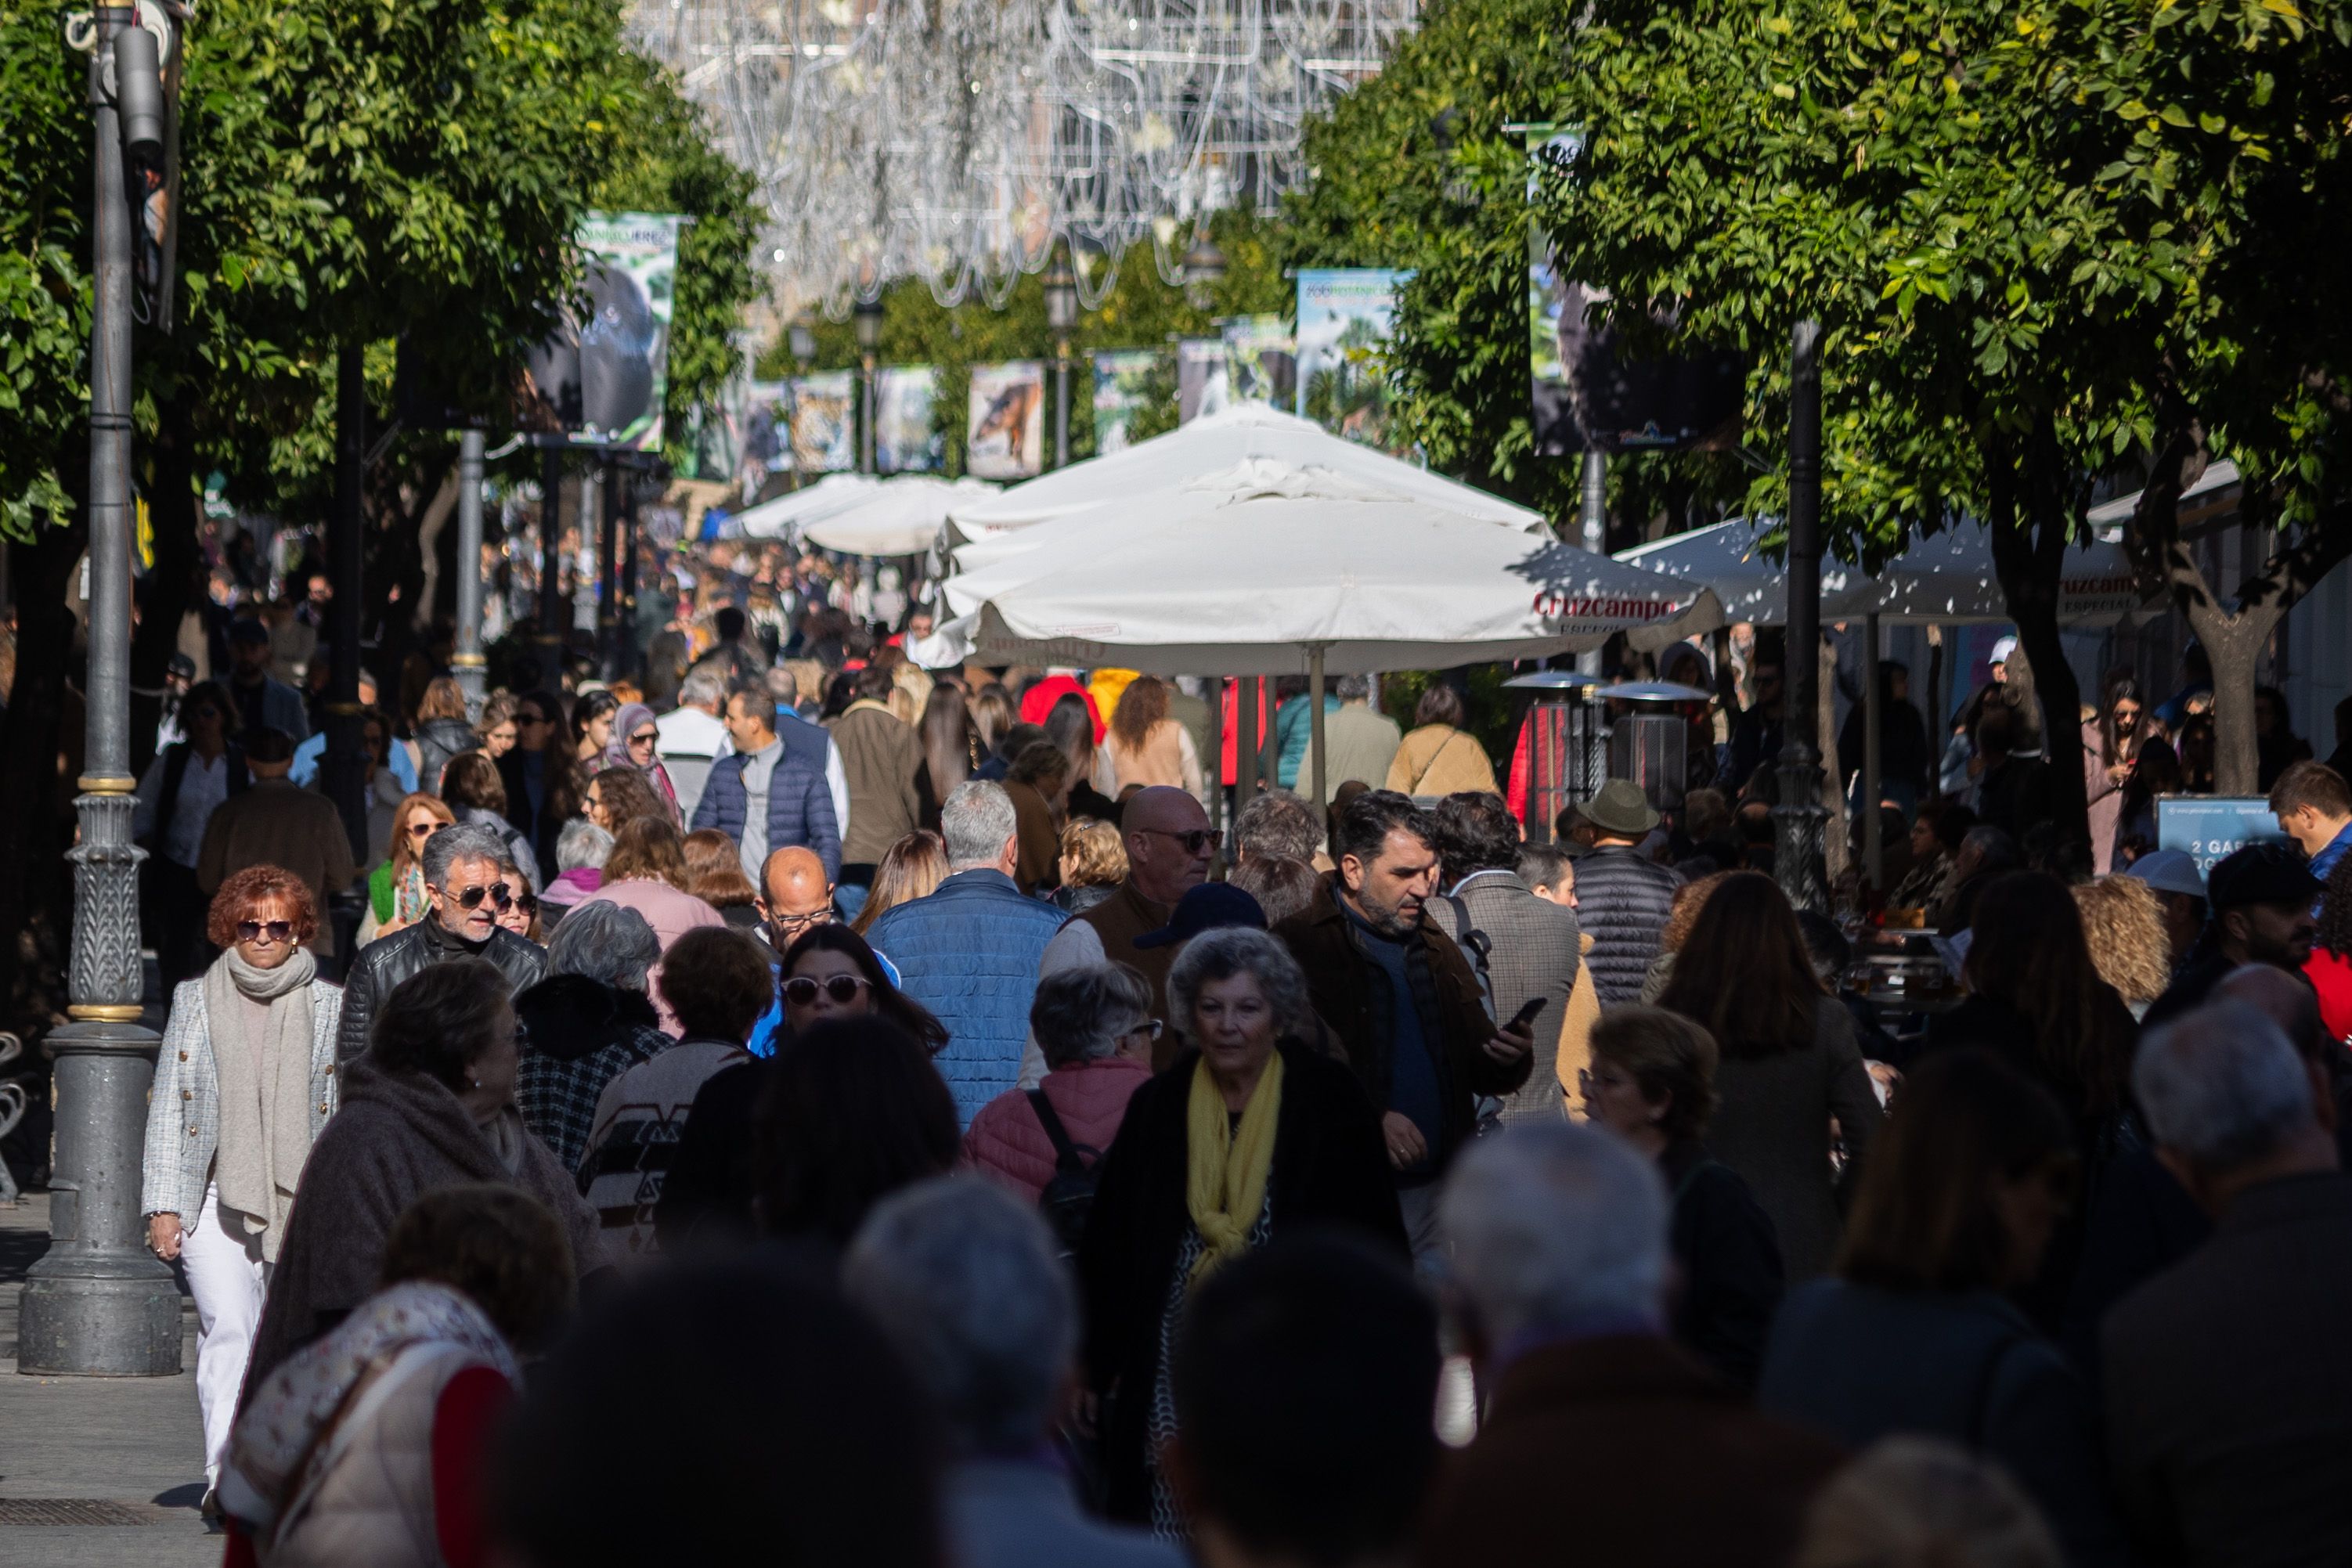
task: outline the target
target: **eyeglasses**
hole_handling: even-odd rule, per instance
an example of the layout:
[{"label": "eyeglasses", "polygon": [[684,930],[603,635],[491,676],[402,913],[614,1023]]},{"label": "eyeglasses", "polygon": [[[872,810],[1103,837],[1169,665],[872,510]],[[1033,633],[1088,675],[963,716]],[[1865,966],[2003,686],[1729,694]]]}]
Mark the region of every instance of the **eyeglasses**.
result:
[{"label": "eyeglasses", "polygon": [[639,747],[651,748],[657,743],[658,732],[651,729],[630,735],[627,738],[627,744],[632,749]]},{"label": "eyeglasses", "polygon": [[831,924],[835,919],[835,911],[828,905],[805,914],[770,916],[770,924],[777,933],[787,936],[795,936],[814,927]]},{"label": "eyeglasses", "polygon": [[293,928],[291,923],[282,920],[264,922],[247,920],[237,923],[236,929],[240,941],[250,943],[260,941],[266,934],[268,942],[281,944],[290,940]]},{"label": "eyeglasses", "polygon": [[794,1006],[807,1006],[814,1001],[821,987],[828,998],[836,1004],[845,1005],[856,999],[861,990],[871,988],[871,982],[862,977],[836,975],[821,981],[809,977],[795,977],[785,980],[782,989],[785,999]]},{"label": "eyeglasses", "polygon": [[479,906],[486,897],[491,900],[495,907],[506,908],[512,903],[512,890],[509,883],[502,882],[486,886],[475,885],[454,894],[455,900],[462,909],[470,911]]},{"label": "eyeglasses", "polygon": [[1202,853],[1216,841],[1216,835],[1212,830],[1202,829],[1181,832],[1147,828],[1140,831],[1170,838],[1183,847],[1187,854],[1197,855]]},{"label": "eyeglasses", "polygon": [[1155,1041],[1161,1038],[1165,1028],[1163,1021],[1156,1018],[1147,1018],[1127,1031],[1126,1035],[1141,1034]]}]

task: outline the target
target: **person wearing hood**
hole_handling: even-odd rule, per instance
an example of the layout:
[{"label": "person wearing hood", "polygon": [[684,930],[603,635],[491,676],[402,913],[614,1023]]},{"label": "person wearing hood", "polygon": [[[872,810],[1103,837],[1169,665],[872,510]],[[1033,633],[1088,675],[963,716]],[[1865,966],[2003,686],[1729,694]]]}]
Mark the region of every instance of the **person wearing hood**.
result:
[{"label": "person wearing hood", "polygon": [[660,757],[658,720],[653,709],[641,702],[625,704],[614,714],[610,737],[595,765],[597,773],[624,767],[642,775],[664,804],[674,825],[684,826],[678,794]]},{"label": "person wearing hood", "polygon": [[367,1038],[367,1053],[340,1068],[341,1105],[312,1147],[255,1337],[240,1409],[247,1408],[277,1367],[340,1325],[376,1291],[394,1222],[418,1197],[446,1187],[483,1182],[520,1189],[550,1207],[568,1234],[575,1276],[583,1277],[609,1264],[595,1217],[546,1145],[526,1129],[514,1102],[518,1073],[517,1021],[508,976],[488,959],[462,954],[410,974],[385,998]]},{"label": "person wearing hood", "polygon": [[516,997],[516,1012],[523,1030],[516,1100],[526,1127],[546,1144],[566,1169],[576,1170],[593,1131],[596,1104],[606,1085],[625,1071],[664,1052],[674,1042],[660,1030],[655,1008],[646,992],[648,971],[660,960],[660,941],[642,914],[617,904],[585,904],[560,926],[548,946],[550,977]]},{"label": "person wearing hood", "polygon": [[141,1185],[150,1247],[160,1260],[182,1262],[198,1311],[196,1382],[207,1485],[215,1483],[250,1346],[261,1316],[268,1270],[280,1256],[299,1176],[336,1103],[333,1047],[342,992],[318,976],[315,959],[305,945],[317,923],[318,906],[306,882],[281,868],[258,864],[228,877],[209,905],[207,933],[223,951],[203,976],[176,986],[149,1102]]}]

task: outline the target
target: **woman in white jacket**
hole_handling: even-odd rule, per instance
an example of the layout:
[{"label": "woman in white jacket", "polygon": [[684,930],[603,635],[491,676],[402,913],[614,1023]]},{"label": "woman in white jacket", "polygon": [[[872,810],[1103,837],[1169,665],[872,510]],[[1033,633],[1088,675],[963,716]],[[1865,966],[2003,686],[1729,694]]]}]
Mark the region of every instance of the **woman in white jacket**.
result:
[{"label": "woman in white jacket", "polygon": [[198,1312],[196,1378],[208,1486],[216,1483],[253,1336],[261,1316],[268,1271],[282,1241],[298,1180],[313,1140],[335,1107],[334,1046],[342,993],[320,977],[307,943],[315,932],[319,915],[307,883],[282,868],[261,864],[229,876],[210,904],[206,934],[223,951],[201,977],[176,986],[152,1084],[142,1165],[142,1200],[151,1246],[160,1258],[183,1261]]}]

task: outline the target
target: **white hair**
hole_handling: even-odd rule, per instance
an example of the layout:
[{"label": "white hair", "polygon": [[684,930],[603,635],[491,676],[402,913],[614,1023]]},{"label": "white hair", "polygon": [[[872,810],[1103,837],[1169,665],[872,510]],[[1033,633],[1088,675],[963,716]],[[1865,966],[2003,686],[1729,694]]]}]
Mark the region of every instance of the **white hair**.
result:
[{"label": "white hair", "polygon": [[1441,1198],[1441,1221],[1453,1244],[1453,1269],[1491,1344],[1597,1317],[1657,1319],[1668,1271],[1669,1197],[1654,1164],[1613,1134],[1591,1125],[1567,1124],[1519,1127],[1472,1145],[1455,1164]]},{"label": "white hair", "polygon": [[1247,972],[1256,982],[1269,1005],[1277,1036],[1304,1035],[1312,1014],[1307,985],[1299,965],[1282,940],[1263,930],[1241,925],[1206,930],[1184,944],[1171,967],[1166,986],[1171,1018],[1165,1021],[1188,1040],[1196,1034],[1194,1016],[1201,987]]},{"label": "white hair", "polygon": [[727,687],[724,679],[714,671],[701,670],[688,674],[681,683],[677,694],[680,706],[698,707],[706,703],[723,704],[727,695]]},{"label": "white hair", "polygon": [[548,974],[583,976],[617,989],[646,992],[648,970],[661,960],[659,938],[641,913],[607,900],[583,903],[565,915],[555,929],[548,948]]},{"label": "white hair", "polygon": [[939,1406],[956,1445],[969,1454],[1024,1454],[1035,1447],[1046,1430],[1062,1377],[1072,1363],[1078,1338],[1075,1286],[1039,1214],[982,1177],[942,1176],[910,1186],[877,1204],[856,1233],[841,1268],[844,1291],[874,1319]]},{"label": "white hair", "polygon": [[456,861],[462,859],[484,859],[495,867],[508,862],[513,857],[506,841],[491,828],[477,823],[444,824],[427,838],[419,858],[424,879],[432,886],[447,890],[450,868]]},{"label": "white hair", "polygon": [[555,851],[560,873],[585,867],[601,868],[605,862],[614,843],[613,835],[606,830],[583,817],[575,817],[567,821],[559,833]]},{"label": "white hair", "polygon": [[2224,1002],[2196,1009],[2148,1033],[2137,1048],[2131,1082],[2156,1141],[2204,1170],[2225,1174],[2275,1152],[2288,1135],[2314,1120],[2311,1083],[2303,1062],[2284,1035],[2266,1015],[2242,1003]]},{"label": "white hair", "polygon": [[952,790],[941,809],[941,829],[950,873],[996,864],[1017,827],[1013,800],[1000,784],[982,780],[968,780]]}]

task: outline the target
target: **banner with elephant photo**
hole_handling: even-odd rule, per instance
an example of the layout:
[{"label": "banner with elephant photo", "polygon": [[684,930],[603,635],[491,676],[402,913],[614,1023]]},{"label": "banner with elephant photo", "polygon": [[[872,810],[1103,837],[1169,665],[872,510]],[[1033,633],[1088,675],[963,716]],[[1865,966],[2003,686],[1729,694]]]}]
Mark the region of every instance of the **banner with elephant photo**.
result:
[{"label": "banner with elephant photo", "polygon": [[995,481],[1033,477],[1042,471],[1045,365],[1039,360],[971,366],[965,470],[970,476]]},{"label": "banner with elephant photo", "polygon": [[658,451],[663,442],[667,358],[677,266],[679,218],[676,214],[588,214],[576,235],[588,263],[583,283],[591,311],[579,329],[581,423],[572,434],[575,443],[625,450]]}]

